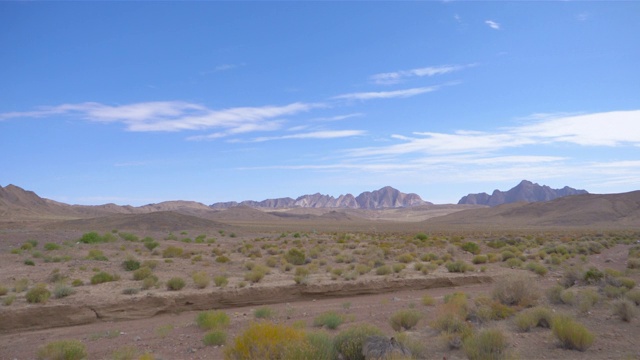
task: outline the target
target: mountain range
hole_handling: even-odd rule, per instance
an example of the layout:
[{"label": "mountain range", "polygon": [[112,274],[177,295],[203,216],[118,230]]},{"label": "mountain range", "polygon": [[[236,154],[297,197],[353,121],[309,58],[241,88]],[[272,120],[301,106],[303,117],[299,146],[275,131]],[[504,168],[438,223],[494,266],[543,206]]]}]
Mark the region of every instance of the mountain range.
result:
[{"label": "mountain range", "polygon": [[407,207],[422,205],[429,205],[433,203],[422,200],[419,195],[412,193],[406,194],[389,186],[377,190],[364,192],[355,197],[351,194],[341,195],[336,198],[332,196],[318,193],[310,195],[304,195],[294,199],[289,197],[272,199],[268,199],[261,201],[257,201],[249,200],[241,202],[224,202],[212,204],[210,207],[216,209],[222,209],[241,205],[258,208],[269,208],[273,209],[284,208],[294,208],[298,207],[307,208],[337,208],[360,209],[377,209]]},{"label": "mountain range", "polygon": [[480,193],[470,194],[461,198],[457,204],[476,205],[486,205],[492,207],[504,204],[523,202],[541,202],[553,200],[561,197],[573,195],[588,194],[587,190],[579,190],[566,186],[560,189],[553,189],[546,185],[542,186],[523,179],[518,185],[507,191],[494,190],[491,195],[484,192]]}]

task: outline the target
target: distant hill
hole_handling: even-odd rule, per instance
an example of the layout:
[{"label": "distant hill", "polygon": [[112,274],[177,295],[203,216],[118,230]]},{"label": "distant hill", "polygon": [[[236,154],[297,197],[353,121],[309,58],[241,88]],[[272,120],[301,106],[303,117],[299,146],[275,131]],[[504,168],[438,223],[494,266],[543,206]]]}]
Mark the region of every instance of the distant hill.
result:
[{"label": "distant hill", "polygon": [[466,210],[440,217],[427,220],[426,224],[453,225],[462,225],[498,227],[506,226],[515,227],[542,226],[564,227],[569,226],[594,227],[604,227],[619,226],[640,228],[640,190],[626,193],[614,194],[584,194],[562,197],[547,202],[517,203],[505,204],[494,207]]},{"label": "distant hill", "polygon": [[491,195],[485,193],[469,194],[461,198],[458,204],[481,205],[495,206],[505,204],[520,202],[541,202],[553,200],[562,197],[571,195],[588,194],[586,190],[579,190],[566,186],[561,189],[553,189],[546,185],[542,186],[539,184],[524,180],[515,187],[505,192],[495,189]]},{"label": "distant hill", "polygon": [[268,199],[261,201],[257,201],[249,200],[241,202],[226,202],[213,204],[209,207],[216,209],[223,209],[241,205],[257,208],[269,208],[273,209],[282,208],[293,208],[297,207],[306,208],[334,208],[357,209],[379,209],[408,207],[420,205],[427,205],[432,203],[422,200],[419,195],[412,193],[406,194],[389,186],[387,186],[378,190],[362,193],[356,197],[351,194],[341,195],[336,198],[332,196],[320,194],[304,195],[294,199],[288,197],[284,198]]}]

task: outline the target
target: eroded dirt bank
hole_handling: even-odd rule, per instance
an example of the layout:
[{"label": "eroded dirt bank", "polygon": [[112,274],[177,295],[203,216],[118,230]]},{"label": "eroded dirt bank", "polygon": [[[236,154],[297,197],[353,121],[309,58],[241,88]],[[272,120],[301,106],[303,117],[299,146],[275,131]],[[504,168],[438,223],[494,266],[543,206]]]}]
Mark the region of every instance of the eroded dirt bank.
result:
[{"label": "eroded dirt bank", "polygon": [[1,311],[0,333],[7,333],[88,324],[100,321],[108,321],[131,320],[148,318],[159,314],[212,309],[220,309],[267,304],[273,304],[325,298],[337,298],[394,292],[404,290],[419,290],[491,283],[493,277],[475,274],[432,278],[392,279],[361,281],[312,285],[298,285],[251,287],[201,293],[170,293],[162,296],[154,295],[140,295],[116,302],[102,302],[68,305],[31,305],[26,307]]}]

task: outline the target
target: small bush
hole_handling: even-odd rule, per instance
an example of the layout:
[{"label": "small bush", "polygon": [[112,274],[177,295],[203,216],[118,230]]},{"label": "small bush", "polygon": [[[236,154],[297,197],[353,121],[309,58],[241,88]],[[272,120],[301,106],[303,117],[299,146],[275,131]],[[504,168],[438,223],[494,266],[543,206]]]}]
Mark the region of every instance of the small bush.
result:
[{"label": "small bush", "polygon": [[365,357],[363,353],[363,347],[366,339],[372,336],[384,336],[381,330],[374,326],[369,324],[360,324],[352,327],[339,333],[334,339],[334,345],[337,352],[346,360],[365,360]]},{"label": "small bush", "polygon": [[479,254],[481,250],[478,244],[474,242],[467,242],[463,244],[462,243],[461,247],[463,250],[475,255]]},{"label": "small bush", "polygon": [[[307,350],[305,354],[298,354],[301,356],[294,357],[297,359],[337,359],[337,354],[333,343],[333,339],[331,335],[323,331],[316,331],[307,333],[306,337],[309,347],[303,347],[302,349]],[[291,354],[294,355],[299,355],[297,354]]]},{"label": "small bush", "polygon": [[619,299],[613,302],[612,305],[612,313],[617,316],[622,320],[626,322],[630,322],[637,314],[636,308],[634,303],[628,300]]},{"label": "small bush", "polygon": [[285,359],[306,358],[303,356],[295,356],[305,349],[309,347],[306,336],[303,330],[293,328],[289,326],[267,322],[258,322],[252,324],[241,334],[234,339],[233,344],[226,348],[225,353],[226,358],[237,360],[270,359]]},{"label": "small bush", "polygon": [[5,306],[9,306],[15,301],[16,297],[16,295],[15,294],[11,294],[3,299],[3,305]]},{"label": "small bush", "polygon": [[217,287],[223,287],[227,285],[228,284],[228,280],[227,276],[223,275],[216,275],[218,276],[214,276],[214,282]]},{"label": "small bush", "polygon": [[450,262],[445,265],[448,271],[450,272],[461,273],[466,273],[464,272],[469,271],[473,268],[470,265],[465,262],[461,260],[458,260],[454,262]]},{"label": "small bush", "polygon": [[63,298],[74,294],[75,293],[75,289],[66,285],[62,284],[59,284],[55,286],[53,293],[55,298]]},{"label": "small bush", "polygon": [[74,279],[71,284],[72,286],[76,287],[84,285],[84,282],[80,279]]},{"label": "small bush", "polygon": [[28,291],[25,296],[27,302],[32,303],[44,303],[51,297],[51,292],[47,289],[45,284],[36,284],[33,288]]},{"label": "small bush", "polygon": [[60,245],[59,245],[55,243],[47,243],[44,245],[44,249],[47,251],[50,251],[57,250],[61,248]]},{"label": "small bush", "polygon": [[267,307],[259,307],[261,308],[257,308],[254,312],[254,317],[258,319],[269,319],[273,317],[274,316],[274,312],[271,308]]},{"label": "small bush", "polygon": [[203,271],[199,271],[192,274],[192,279],[196,287],[200,289],[206,288],[209,284],[210,282],[210,278],[208,274]]},{"label": "small bush", "polygon": [[635,303],[636,306],[640,305],[640,290],[633,290],[626,293],[626,298],[634,303]]},{"label": "small bush", "polygon": [[157,246],[158,248],[159,244],[157,241],[153,241],[153,240],[151,241],[146,241],[145,240],[144,245],[148,250],[153,251]]},{"label": "small bush", "polygon": [[91,260],[104,261],[108,261],[108,259],[101,250],[97,249],[93,249],[88,251],[87,259]]},{"label": "small bush", "polygon": [[38,350],[37,355],[38,359],[45,360],[80,360],[84,359],[88,356],[85,345],[81,342],[77,340],[61,340],[57,341],[49,342]]},{"label": "small bush", "polygon": [[91,279],[91,284],[95,285],[107,282],[115,281],[118,277],[103,271],[102,271],[94,275]]},{"label": "small bush", "polygon": [[290,263],[294,265],[302,265],[305,263],[306,257],[304,252],[296,248],[291,248],[285,255],[285,260]]},{"label": "small bush", "polygon": [[407,310],[401,310],[397,311],[391,316],[390,320],[390,324],[392,328],[396,331],[409,330],[416,326],[419,321],[422,317],[422,314],[416,310],[409,309]]},{"label": "small bush", "polygon": [[333,330],[343,323],[344,319],[342,315],[332,311],[330,311],[321,314],[314,318],[313,325],[317,327],[321,327],[324,326],[329,329]]},{"label": "small bush", "polygon": [[477,255],[473,257],[472,262],[474,264],[484,264],[488,262],[488,256],[486,255]]},{"label": "small bush", "polygon": [[185,280],[179,277],[174,277],[170,279],[169,279],[166,284],[168,290],[173,291],[178,291],[182,289],[186,285]]},{"label": "small bush", "polygon": [[511,276],[505,277],[497,281],[493,290],[493,298],[505,305],[509,306],[513,306],[515,305],[523,307],[534,306],[538,299],[538,289],[529,277],[518,275],[513,275]]},{"label": "small bush", "polygon": [[431,296],[427,294],[422,297],[422,304],[425,306],[434,306],[435,304],[435,299]]},{"label": "small bush", "polygon": [[25,261],[24,259],[24,264],[28,266],[35,266],[35,265],[34,261],[30,259],[26,259]]},{"label": "small bush", "polygon": [[149,275],[142,280],[142,289],[147,290],[157,285],[159,280],[155,275]]},{"label": "small bush", "polygon": [[505,358],[507,346],[508,346],[506,336],[498,329],[487,329],[479,331],[476,335],[468,337],[463,343],[463,350],[470,360],[475,360],[494,359],[496,360]]},{"label": "small bush", "polygon": [[408,253],[404,253],[406,254],[403,254],[398,257],[398,261],[402,263],[409,263],[414,261],[414,256]]},{"label": "small bush", "polygon": [[149,267],[145,266],[143,266],[133,272],[133,279],[137,281],[142,280],[152,275],[152,271]]},{"label": "small bush", "polygon": [[219,330],[214,330],[205,334],[203,338],[203,343],[208,346],[217,346],[224,345],[226,342],[226,332]]},{"label": "small bush", "polygon": [[382,276],[387,275],[392,273],[393,271],[391,267],[387,265],[384,265],[377,268],[376,269],[376,275]]},{"label": "small bush", "polygon": [[105,241],[105,239],[96,232],[90,232],[82,235],[82,237],[78,241],[86,244],[89,244],[100,243]]},{"label": "small bush", "polygon": [[550,309],[543,307],[537,307],[525,310],[514,317],[514,322],[517,328],[521,331],[529,331],[535,327],[540,327],[549,328],[552,322],[553,314]]},{"label": "small bush", "polygon": [[123,269],[126,271],[132,271],[136,270],[140,268],[140,262],[134,259],[126,259],[122,264]]},{"label": "small bush", "polygon": [[221,255],[216,258],[216,262],[221,263],[226,263],[230,262],[230,260],[227,256]]},{"label": "small bush", "polygon": [[225,329],[230,323],[230,319],[228,315],[223,311],[215,310],[217,311],[212,311],[202,312],[198,314],[196,318],[196,322],[197,326],[205,330]]},{"label": "small bush", "polygon": [[573,349],[581,351],[587,350],[592,344],[594,340],[594,335],[581,324],[574,321],[571,317],[564,315],[556,315],[552,322],[552,329],[553,333],[560,342],[563,347],[567,349]]},{"label": "small bush", "polygon": [[182,256],[184,251],[181,247],[170,246],[163,250],[162,254],[163,258],[173,258]]},{"label": "small bush", "polygon": [[545,266],[539,263],[535,262],[530,262],[526,264],[526,269],[537,274],[538,275],[543,276],[547,274],[548,270]]},{"label": "small bush", "polygon": [[3,296],[7,294],[9,290],[7,287],[0,285],[0,296]]},{"label": "small bush", "polygon": [[365,341],[363,347],[363,354],[366,359],[409,359],[410,351],[402,344],[396,341],[395,338],[389,338],[382,336],[370,336]]},{"label": "small bush", "polygon": [[547,290],[546,293],[547,298],[551,304],[562,304],[563,302],[561,295],[564,291],[564,287],[560,285],[555,285]]},{"label": "small bush", "polygon": [[594,267],[591,267],[584,273],[583,278],[587,283],[592,284],[596,284],[601,281],[604,277],[604,273],[598,269]]}]

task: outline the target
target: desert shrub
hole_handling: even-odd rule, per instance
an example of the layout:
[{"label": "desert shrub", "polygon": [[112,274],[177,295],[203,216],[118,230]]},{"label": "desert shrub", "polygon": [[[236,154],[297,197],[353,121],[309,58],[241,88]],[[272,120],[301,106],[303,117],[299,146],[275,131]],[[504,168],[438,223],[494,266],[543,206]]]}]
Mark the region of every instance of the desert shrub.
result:
[{"label": "desert shrub", "polygon": [[545,266],[539,263],[535,262],[530,262],[526,264],[526,269],[537,274],[538,275],[543,276],[547,274],[548,270]]},{"label": "desert shrub", "polygon": [[60,249],[60,246],[58,244],[54,243],[45,243],[44,248],[47,251],[51,251]]},{"label": "desert shrub", "polygon": [[587,329],[582,324],[578,323],[570,317],[566,315],[557,315],[553,318],[551,327],[554,335],[560,342],[563,347],[567,349],[573,349],[581,351],[587,350],[592,344],[594,340],[594,335]]},{"label": "desert shrub", "polygon": [[376,275],[382,276],[387,275],[392,273],[393,271],[391,267],[387,265],[384,265],[377,268],[376,269]]},{"label": "desert shrub", "polygon": [[487,263],[488,259],[488,256],[486,255],[475,255],[472,260],[472,263],[475,264],[483,264]]},{"label": "desert shrub", "polygon": [[432,253],[426,253],[428,254],[424,254],[421,258],[421,260],[426,262],[433,261],[438,259],[438,257],[436,254]]},{"label": "desert shrub", "polygon": [[111,357],[112,360],[134,360],[138,359],[138,352],[135,346],[123,346],[113,351]]},{"label": "desert shrub", "polygon": [[300,354],[299,359],[336,359],[337,355],[336,351],[334,347],[333,339],[331,335],[324,331],[315,331],[307,333],[306,337],[309,347],[306,354]]},{"label": "desert shrub", "polygon": [[22,278],[20,279],[15,281],[14,284],[14,291],[17,293],[23,292],[28,289],[29,280],[26,278]]},{"label": "desert shrub", "polygon": [[146,260],[141,263],[141,267],[147,267],[153,270],[154,269],[156,268],[159,263],[159,261],[157,260]]},{"label": "desert shrub", "polygon": [[196,287],[200,289],[206,288],[209,284],[210,282],[210,278],[208,274],[206,272],[202,271],[197,271],[199,272],[194,272],[192,275],[192,279]]},{"label": "desert shrub", "polygon": [[506,337],[500,329],[485,329],[472,336],[466,338],[463,343],[463,350],[464,352],[470,360],[480,360],[489,359],[496,360],[506,358],[506,350],[508,346]]},{"label": "desert shrub", "polygon": [[148,250],[153,251],[157,246],[158,248],[159,244],[157,241],[152,240],[150,241],[144,241],[144,245]]},{"label": "desert shrub", "polygon": [[419,311],[410,309],[396,311],[391,317],[390,320],[390,324],[392,328],[396,331],[409,330],[416,326],[419,321],[422,317],[422,315]]},{"label": "desert shrub", "polygon": [[30,259],[25,259],[23,263],[28,266],[35,266],[35,262],[34,261]]},{"label": "desert shrub", "polygon": [[435,304],[435,299],[431,296],[427,294],[422,297],[421,301],[424,306],[434,306]]},{"label": "desert shrub", "polygon": [[170,279],[169,279],[166,284],[168,290],[173,291],[178,291],[182,289],[186,285],[185,280],[179,277],[174,277]]},{"label": "desert shrub", "polygon": [[389,338],[382,336],[371,336],[366,338],[363,347],[363,354],[365,359],[410,359],[411,352],[401,343],[400,343],[393,338]]},{"label": "desert shrub", "polygon": [[536,308],[527,309],[515,316],[514,321],[517,328],[521,331],[529,331],[535,327],[542,327],[549,328],[552,322],[553,314],[549,308],[543,307],[534,307]]},{"label": "desert shrub", "polygon": [[583,278],[584,281],[590,284],[596,284],[601,281],[604,277],[604,273],[598,269],[594,267],[591,267],[584,273]]},{"label": "desert shrub", "polygon": [[84,285],[84,282],[80,279],[74,279],[71,283],[72,286],[76,287]]},{"label": "desert shrub", "polygon": [[199,313],[196,318],[196,322],[197,326],[205,330],[225,329],[230,323],[230,319],[228,315],[223,311],[217,310],[212,311],[208,311]]},{"label": "desert shrub", "polygon": [[51,293],[46,287],[46,285],[41,283],[42,284],[37,284],[26,293],[25,297],[28,303],[44,303],[51,297]]},{"label": "desert shrub", "polygon": [[92,276],[91,280],[91,284],[93,284],[94,285],[117,280],[117,276],[101,271]]},{"label": "desert shrub", "polygon": [[126,288],[122,290],[122,294],[127,295],[134,295],[139,293],[140,291],[140,289],[138,288]]},{"label": "desert shrub", "polygon": [[568,288],[575,285],[579,283],[580,280],[584,278],[583,272],[579,270],[574,268],[570,268],[564,273],[562,278],[559,280],[559,284],[566,288]]},{"label": "desert shrub", "polygon": [[132,242],[138,242],[139,240],[138,236],[135,235],[135,234],[123,232],[119,232],[118,235],[124,240]]},{"label": "desert shrub", "polygon": [[466,273],[464,272],[469,271],[473,268],[470,265],[465,262],[461,260],[456,260],[458,261],[447,263],[445,266],[449,272]]},{"label": "desert shrub", "polygon": [[406,265],[402,263],[397,263],[392,265],[392,269],[394,273],[398,273],[405,269]]},{"label": "desert shrub", "polygon": [[635,303],[636,306],[640,305],[640,290],[632,290],[626,293],[626,298],[634,303]]},{"label": "desert shrub", "polygon": [[148,277],[152,275],[152,269],[146,266],[143,266],[133,272],[133,279],[139,281],[139,280],[143,280]]},{"label": "desert shrub", "polygon": [[140,262],[134,259],[128,259],[124,261],[123,260],[122,266],[125,271],[132,271],[136,270],[140,268]]},{"label": "desert shrub", "polygon": [[504,265],[509,268],[514,269],[518,269],[522,268],[523,262],[521,259],[517,258],[514,257],[507,260],[506,260]]},{"label": "desert shrub", "polygon": [[374,326],[369,324],[361,324],[352,327],[346,330],[341,331],[334,339],[334,345],[337,352],[346,360],[365,360],[365,357],[363,353],[363,349],[366,339],[372,336],[384,336],[381,330]]},{"label": "desert shrub", "polygon": [[463,244],[462,243],[461,247],[463,250],[475,255],[479,254],[481,250],[478,244],[474,242],[467,242]]},{"label": "desert shrub", "polygon": [[355,268],[355,270],[358,274],[363,275],[370,272],[371,271],[371,267],[367,265],[363,264],[357,264]]},{"label": "desert shrub", "polygon": [[55,298],[63,298],[74,294],[76,290],[72,287],[62,284],[57,284],[54,289],[53,293]]},{"label": "desert shrub", "polygon": [[305,358],[297,356],[296,352],[301,352],[303,348],[309,347],[304,330],[302,330],[280,324],[275,324],[268,322],[258,322],[252,324],[241,334],[234,339],[233,344],[226,348],[225,353],[226,358],[237,360],[270,359],[286,359]]},{"label": "desert shrub", "polygon": [[600,296],[596,290],[590,289],[584,289],[578,293],[574,304],[577,305],[578,309],[581,313],[586,313],[591,310],[594,305],[600,301]]},{"label": "desert shrub", "polygon": [[214,276],[214,282],[217,287],[223,287],[227,285],[228,284],[228,280],[227,276],[223,275],[218,275]]},{"label": "desert shrub", "polygon": [[230,262],[230,260],[227,256],[221,255],[216,257],[216,262],[221,263],[226,263]]},{"label": "desert shrub", "polygon": [[619,298],[625,295],[625,293],[629,290],[625,287],[618,287],[611,285],[606,285],[602,290],[606,297],[613,299],[618,298]]},{"label": "desert shrub", "polygon": [[101,250],[97,249],[93,249],[88,251],[87,259],[91,260],[104,261],[108,261],[108,259]]},{"label": "desert shrub", "polygon": [[488,297],[482,296],[475,299],[472,307],[469,307],[467,319],[473,319],[480,322],[486,322],[492,320],[499,320],[508,318],[515,313],[514,309]]},{"label": "desert shrub", "polygon": [[547,298],[550,303],[555,304],[562,304],[563,302],[561,298],[561,295],[564,290],[564,287],[560,285],[555,285],[547,290],[546,293]]},{"label": "desert shrub", "polygon": [[333,311],[329,311],[321,314],[314,318],[313,325],[317,327],[321,327],[324,326],[329,329],[333,330],[343,323],[345,317]]},{"label": "desert shrub", "polygon": [[563,304],[572,305],[576,303],[576,292],[568,289],[567,290],[563,290],[560,294],[560,299]]},{"label": "desert shrub", "polygon": [[9,290],[7,287],[0,285],[0,296],[3,296],[7,294]]},{"label": "desert shrub", "polygon": [[428,235],[424,233],[419,233],[415,235],[415,238],[419,240],[424,242],[425,241],[428,239]]},{"label": "desert shrub", "polygon": [[254,269],[244,274],[244,280],[249,281],[253,283],[257,283],[263,279],[267,272],[267,270],[261,267],[256,266]]},{"label": "desert shrub", "polygon": [[96,232],[90,232],[82,235],[82,236],[78,241],[83,243],[88,244],[100,243],[105,241],[105,239]]},{"label": "desert shrub", "polygon": [[302,265],[305,263],[306,257],[304,251],[300,250],[296,248],[292,248],[286,253],[285,254],[285,260],[290,263],[294,265]]},{"label": "desert shrub", "polygon": [[636,284],[636,282],[632,279],[628,277],[619,277],[615,279],[619,282],[619,284],[622,286],[630,290],[634,288]]},{"label": "desert shrub", "polygon": [[4,298],[3,299],[3,305],[6,306],[10,306],[16,298],[16,295],[14,294],[10,294],[12,295],[7,296]]},{"label": "desert shrub", "polygon": [[255,318],[262,319],[268,319],[273,317],[274,315],[274,310],[268,307],[260,307],[255,310],[254,313]]},{"label": "desert shrub", "polygon": [[147,290],[158,285],[158,281],[159,281],[158,277],[154,275],[149,275],[142,280],[142,289]]},{"label": "desert shrub", "polygon": [[88,357],[85,345],[78,340],[60,340],[47,343],[37,351],[37,358],[43,360],[81,360]]},{"label": "desert shrub", "polygon": [[632,269],[640,269],[640,259],[636,258],[631,258],[627,260],[627,268]]},{"label": "desert shrub", "polygon": [[515,254],[512,252],[508,250],[506,250],[501,253],[501,258],[503,262],[509,260],[507,259],[515,258]]},{"label": "desert shrub", "polygon": [[622,320],[626,322],[630,322],[637,314],[636,308],[634,303],[629,300],[624,299],[620,299],[612,302],[612,311],[613,315],[617,316]]},{"label": "desert shrub", "polygon": [[221,330],[213,330],[206,333],[203,338],[203,343],[208,346],[218,346],[223,345],[227,342],[226,341],[227,336],[225,332]]},{"label": "desert shrub", "polygon": [[182,256],[184,251],[182,248],[174,246],[170,246],[163,250],[162,254],[163,258],[173,258]]},{"label": "desert shrub", "polygon": [[492,294],[494,299],[505,305],[511,306],[518,305],[516,306],[526,307],[533,306],[537,302],[539,291],[536,285],[532,283],[531,278],[518,274],[516,275],[507,276],[496,281]]},{"label": "desert shrub", "polygon": [[397,260],[402,263],[409,263],[414,261],[414,256],[408,253],[406,253],[401,255],[400,255]]}]

